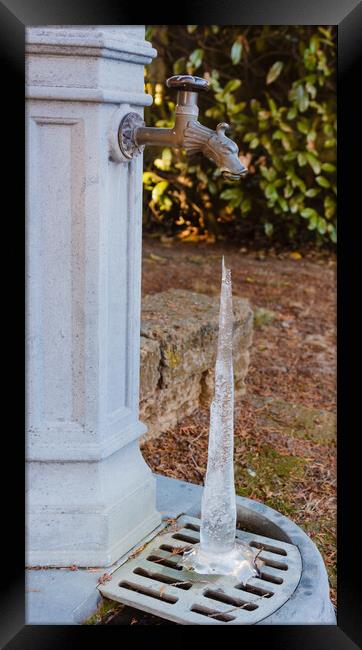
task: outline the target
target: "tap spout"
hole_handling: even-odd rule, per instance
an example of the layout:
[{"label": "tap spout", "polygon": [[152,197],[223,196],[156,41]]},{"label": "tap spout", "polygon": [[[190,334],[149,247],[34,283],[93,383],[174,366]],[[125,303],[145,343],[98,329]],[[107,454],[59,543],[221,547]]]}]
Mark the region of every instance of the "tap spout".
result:
[{"label": "tap spout", "polygon": [[247,169],[241,162],[238,156],[238,147],[235,142],[226,136],[225,131],[230,127],[225,123],[219,123],[214,131],[202,125],[197,121],[190,121],[187,126],[184,133],[184,146],[188,154],[191,155],[200,151],[217,165],[225,176],[232,178],[239,178],[247,173]]}]

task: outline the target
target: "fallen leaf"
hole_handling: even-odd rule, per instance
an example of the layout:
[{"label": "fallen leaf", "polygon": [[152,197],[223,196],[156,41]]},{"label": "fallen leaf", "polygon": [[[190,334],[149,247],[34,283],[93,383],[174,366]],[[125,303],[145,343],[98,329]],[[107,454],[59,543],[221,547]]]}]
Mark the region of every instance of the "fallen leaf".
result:
[{"label": "fallen leaf", "polygon": [[132,559],[138,555],[146,546],[146,544],[143,544],[143,545],[139,547],[129,555],[128,559]]},{"label": "fallen leaf", "polygon": [[167,262],[167,258],[163,257],[153,253],[150,253],[149,258],[151,260],[156,261],[162,264],[166,264]]},{"label": "fallen leaf", "polygon": [[103,575],[99,577],[98,584],[103,584],[111,580],[112,579],[110,574],[106,573],[103,574]]},{"label": "fallen leaf", "polygon": [[298,260],[302,259],[302,255],[299,252],[295,251],[296,252],[291,252],[290,254],[290,258],[295,259],[293,260]]},{"label": "fallen leaf", "polygon": [[171,553],[171,555],[183,554],[189,547],[187,546],[183,546],[185,547],[174,547]]}]

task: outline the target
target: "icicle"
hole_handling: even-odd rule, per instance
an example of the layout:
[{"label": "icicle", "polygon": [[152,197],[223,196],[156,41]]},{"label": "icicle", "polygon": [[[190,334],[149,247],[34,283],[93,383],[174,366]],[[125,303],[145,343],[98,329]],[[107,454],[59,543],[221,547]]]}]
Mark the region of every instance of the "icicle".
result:
[{"label": "icicle", "polygon": [[254,563],[256,553],[247,545],[235,540],[236,518],[236,504],[234,482],[233,453],[233,438],[234,384],[232,350],[233,326],[231,271],[225,267],[224,256],[222,262],[222,276],[220,302],[218,343],[215,370],[215,388],[214,399],[211,405],[207,470],[202,500],[201,515],[200,543],[184,554],[183,561],[185,568],[194,569],[197,573],[206,574],[234,575],[243,582],[257,573]]}]

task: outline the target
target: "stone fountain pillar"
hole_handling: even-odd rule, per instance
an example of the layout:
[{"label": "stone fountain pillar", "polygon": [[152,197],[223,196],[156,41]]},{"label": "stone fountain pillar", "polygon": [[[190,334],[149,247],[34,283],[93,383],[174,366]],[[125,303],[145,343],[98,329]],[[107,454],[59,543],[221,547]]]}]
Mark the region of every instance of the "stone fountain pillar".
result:
[{"label": "stone fountain pillar", "polygon": [[155,480],[140,453],[138,439],[147,429],[138,418],[140,314],[142,157],[126,163],[117,155],[116,126],[121,115],[131,110],[140,113],[153,99],[144,93],[144,67],[156,53],[145,39],[143,26],[120,26],[28,27],[26,36],[27,66],[27,219],[27,565],[109,566],[158,525],[161,519],[155,507]]}]

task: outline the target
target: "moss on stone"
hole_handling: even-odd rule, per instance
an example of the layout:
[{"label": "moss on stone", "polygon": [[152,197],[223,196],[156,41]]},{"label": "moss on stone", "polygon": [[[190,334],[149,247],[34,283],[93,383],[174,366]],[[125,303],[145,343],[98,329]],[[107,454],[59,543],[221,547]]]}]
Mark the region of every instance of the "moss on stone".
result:
[{"label": "moss on stone", "polygon": [[172,369],[176,367],[180,364],[181,360],[180,356],[171,348],[165,348],[163,352],[165,359],[167,363],[168,367]]}]

